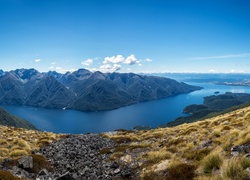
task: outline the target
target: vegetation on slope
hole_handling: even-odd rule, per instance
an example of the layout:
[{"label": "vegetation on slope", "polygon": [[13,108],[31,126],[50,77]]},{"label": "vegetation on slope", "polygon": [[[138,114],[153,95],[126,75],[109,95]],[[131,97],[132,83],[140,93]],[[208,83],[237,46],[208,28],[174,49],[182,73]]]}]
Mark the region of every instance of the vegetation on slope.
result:
[{"label": "vegetation on slope", "polygon": [[250,95],[245,93],[235,93],[227,92],[227,93],[215,96],[215,95],[205,97],[204,100],[203,104],[199,105],[193,104],[188,106],[184,108],[183,112],[186,113],[190,114],[190,116],[184,117],[180,117],[170,122],[165,125],[160,126],[163,127],[170,127],[178,125],[185,123],[188,123],[206,119],[208,118],[215,117],[222,114],[238,109],[249,106],[250,104]]},{"label": "vegetation on slope", "polygon": [[[250,107],[247,107],[208,119],[188,124],[183,124],[176,127],[137,131],[131,131],[121,130],[117,132],[104,133],[103,136],[110,138],[116,141],[116,145],[105,148],[100,150],[99,154],[108,154],[110,161],[118,163],[120,167],[128,167],[132,169],[140,179],[159,179],[180,180],[184,179],[207,180],[211,179],[234,180],[243,180],[249,177],[250,161],[247,156],[250,151]],[[11,127],[0,126],[0,161],[7,158],[13,161],[28,154],[33,156],[35,167],[32,171],[37,173],[43,168],[50,169],[50,165],[44,157],[32,154],[32,151],[37,149],[54,141],[66,135],[58,135],[50,133]],[[9,176],[13,179],[11,175],[4,171],[0,171],[0,176]]]},{"label": "vegetation on slope", "polygon": [[0,106],[0,125],[11,126],[17,127],[20,128],[24,128],[29,129],[36,130],[36,129],[32,124],[25,120],[18,117],[14,116],[10,114],[2,108]]},{"label": "vegetation on slope", "polygon": [[136,169],[140,169],[140,177],[143,179],[169,179],[173,180],[188,179],[206,180],[211,179],[218,179],[233,180],[244,179],[249,175],[246,170],[250,165],[250,160],[246,158],[245,154],[250,152],[250,147],[243,152],[232,154],[232,147],[239,145],[247,145],[250,141],[250,107],[248,107],[202,121],[186,124],[170,128],[163,128],[140,131],[122,131],[112,134],[108,133],[103,135],[118,141],[115,148],[105,149],[100,153],[108,152],[112,154],[111,159],[123,164],[130,164]]},{"label": "vegetation on slope", "polygon": [[0,126],[0,161],[7,158],[16,158],[21,157],[25,155],[31,154],[33,150],[38,150],[39,148],[52,142],[59,139],[63,135],[46,132],[42,132],[33,130],[29,130],[25,129],[12,127],[8,126]]}]

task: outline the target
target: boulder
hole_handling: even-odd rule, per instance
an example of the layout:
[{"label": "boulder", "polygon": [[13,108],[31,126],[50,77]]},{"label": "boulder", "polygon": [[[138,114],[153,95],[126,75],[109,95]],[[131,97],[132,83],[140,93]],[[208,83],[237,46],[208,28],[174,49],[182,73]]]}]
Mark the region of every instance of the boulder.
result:
[{"label": "boulder", "polygon": [[29,169],[33,168],[33,157],[31,156],[26,156],[22,157],[22,158],[18,160],[18,166],[23,169]]},{"label": "boulder", "polygon": [[58,178],[55,180],[74,180],[74,179],[70,174],[68,171],[67,173],[66,173],[62,175]]}]

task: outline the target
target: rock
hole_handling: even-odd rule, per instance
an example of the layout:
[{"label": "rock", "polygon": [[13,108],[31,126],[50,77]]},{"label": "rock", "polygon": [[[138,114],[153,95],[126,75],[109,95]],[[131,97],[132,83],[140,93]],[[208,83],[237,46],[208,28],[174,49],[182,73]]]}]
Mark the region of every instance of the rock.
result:
[{"label": "rock", "polygon": [[207,141],[202,144],[201,145],[202,148],[208,147],[212,145],[213,141],[211,140],[209,140]]},{"label": "rock", "polygon": [[11,171],[10,171],[13,175],[23,179],[28,179],[30,177],[29,173],[22,169],[16,166],[15,165]]},{"label": "rock", "polygon": [[239,154],[248,153],[249,153],[250,149],[250,142],[242,145],[235,146],[231,148],[231,155],[234,156],[238,156]]},{"label": "rock", "polygon": [[114,172],[114,174],[117,174],[121,172],[121,171],[118,167]]},{"label": "rock", "polygon": [[113,162],[110,166],[110,168],[115,169],[116,169],[120,166],[119,165],[117,162]]},{"label": "rock", "polygon": [[49,173],[47,169],[43,169],[37,174],[40,176],[49,175]]},{"label": "rock", "polygon": [[132,173],[131,172],[130,170],[125,170],[121,172],[121,176],[125,178],[130,178]]},{"label": "rock", "polygon": [[64,174],[55,180],[74,180],[74,179],[70,174],[69,172],[68,172]]},{"label": "rock", "polygon": [[33,157],[31,156],[24,156],[24,157],[18,160],[18,164],[20,168],[27,169],[29,169],[33,168]]},{"label": "rock", "polygon": [[42,177],[37,177],[36,180],[52,180],[52,178],[47,176],[40,176]]},{"label": "rock", "polygon": [[[133,172],[126,164],[120,167],[119,163],[110,160],[110,154],[100,153],[100,149],[110,148],[109,149],[115,148],[116,143],[112,140],[101,136],[97,134],[87,134],[83,135],[69,135],[68,137],[52,143],[46,147],[41,148],[38,153],[40,153],[47,158],[53,167],[55,172],[53,174],[53,180],[64,180],[64,178],[75,179],[79,180],[86,179],[123,179],[123,177],[133,177]],[[123,160],[128,160],[133,157],[128,156]]]}]

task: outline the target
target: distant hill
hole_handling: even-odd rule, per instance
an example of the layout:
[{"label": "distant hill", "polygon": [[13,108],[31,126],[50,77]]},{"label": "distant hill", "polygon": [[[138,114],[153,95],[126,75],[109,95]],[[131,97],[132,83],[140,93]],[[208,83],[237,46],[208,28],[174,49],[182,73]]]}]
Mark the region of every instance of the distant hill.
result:
[{"label": "distant hill", "polygon": [[1,104],[21,105],[27,105],[48,108],[66,108],[84,111],[93,111],[110,110],[137,103],[153,100],[190,92],[201,89],[201,87],[193,86],[167,78],[151,76],[147,76],[130,73],[111,73],[91,72],[85,69],[80,69],[74,72],[69,72],[62,74],[52,71],[45,73],[41,73],[34,69],[18,69],[13,71],[3,73],[0,77],[0,100]]},{"label": "distant hill", "polygon": [[[244,93],[235,93],[227,92],[227,93],[219,95],[215,95],[204,97],[204,101],[203,104],[199,105],[193,104],[188,106],[184,108],[183,112],[186,113],[190,114],[190,116],[184,117],[180,117],[171,122],[167,123],[166,127],[167,126],[174,126],[185,123],[188,123],[212,117],[217,116],[224,113],[232,111],[236,109],[242,108],[250,105],[250,94]],[[165,125],[162,126],[165,127]]]},{"label": "distant hill", "polygon": [[2,108],[0,106],[0,125],[8,126],[12,126],[20,128],[24,128],[28,129],[37,130],[32,124],[25,120],[18,117],[14,116],[10,114]]}]

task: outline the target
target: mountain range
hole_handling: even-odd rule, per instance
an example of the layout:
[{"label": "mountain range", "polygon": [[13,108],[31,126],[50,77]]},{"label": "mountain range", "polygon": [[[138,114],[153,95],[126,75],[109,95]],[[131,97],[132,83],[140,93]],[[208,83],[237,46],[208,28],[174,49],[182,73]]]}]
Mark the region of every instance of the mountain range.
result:
[{"label": "mountain range", "polygon": [[137,103],[153,100],[190,92],[201,89],[201,87],[193,86],[167,78],[151,76],[140,75],[132,73],[113,73],[91,72],[85,69],[80,69],[76,71],[63,74],[53,71],[42,73],[34,69],[17,69],[5,72],[1,70],[0,73],[0,103],[7,105],[26,105],[47,108],[62,108],[73,109],[83,111],[93,111],[110,110]]}]

